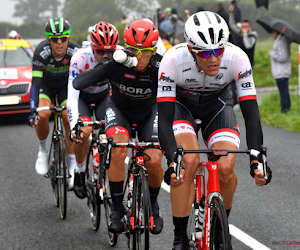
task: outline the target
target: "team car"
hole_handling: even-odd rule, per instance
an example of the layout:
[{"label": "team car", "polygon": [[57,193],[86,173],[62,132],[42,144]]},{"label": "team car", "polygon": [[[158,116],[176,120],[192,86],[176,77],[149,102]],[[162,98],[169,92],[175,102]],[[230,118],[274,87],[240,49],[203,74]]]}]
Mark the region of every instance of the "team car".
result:
[{"label": "team car", "polygon": [[32,60],[34,51],[32,47],[29,42],[25,40],[11,39],[0,39],[0,114],[6,114],[25,113],[30,112],[30,92],[32,76]]}]

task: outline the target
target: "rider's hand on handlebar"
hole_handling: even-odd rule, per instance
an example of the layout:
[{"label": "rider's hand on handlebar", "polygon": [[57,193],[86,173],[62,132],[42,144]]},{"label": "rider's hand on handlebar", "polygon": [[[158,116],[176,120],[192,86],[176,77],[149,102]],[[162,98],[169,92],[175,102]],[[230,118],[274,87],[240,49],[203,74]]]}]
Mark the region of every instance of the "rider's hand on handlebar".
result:
[{"label": "rider's hand on handlebar", "polygon": [[250,167],[250,175],[253,177],[256,184],[256,185],[261,186],[267,185],[271,180],[272,176],[272,172],[270,168],[268,166],[267,169],[267,174],[268,178],[266,181],[264,178],[264,174],[258,168],[257,170],[258,163],[253,161]]},{"label": "rider's hand on handlebar", "polygon": [[82,140],[84,135],[81,129],[79,132],[79,136],[80,137],[75,136],[78,134],[78,131],[76,125],[70,132],[69,134],[69,138],[75,145],[80,144],[82,144]]},{"label": "rider's hand on handlebar", "polygon": [[175,187],[173,186],[177,186],[183,183],[183,179],[185,174],[185,169],[183,168],[181,168],[180,173],[180,178],[178,181],[176,178],[176,174],[174,170],[174,163],[171,163],[169,168],[165,171],[164,177],[164,181],[169,185]]},{"label": "rider's hand on handlebar", "polygon": [[[37,114],[31,114],[27,119],[27,124],[32,127],[36,126],[38,125],[40,119],[38,115],[37,117]],[[33,125],[33,120],[34,116],[35,118],[34,126]]]}]

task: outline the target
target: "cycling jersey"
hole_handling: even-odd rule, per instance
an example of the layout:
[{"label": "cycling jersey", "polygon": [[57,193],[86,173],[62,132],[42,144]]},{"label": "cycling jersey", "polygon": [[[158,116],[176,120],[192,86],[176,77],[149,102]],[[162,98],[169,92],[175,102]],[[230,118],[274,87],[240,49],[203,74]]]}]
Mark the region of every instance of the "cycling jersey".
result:
[{"label": "cycling jersey", "polygon": [[[205,119],[210,113],[217,112],[214,105],[223,93],[228,84],[234,79],[236,84],[241,108],[246,124],[246,133],[248,148],[259,149],[262,144],[262,134],[258,108],[256,100],[256,92],[252,74],[252,69],[247,55],[239,48],[232,44],[228,43],[223,54],[219,72],[214,76],[207,75],[202,71],[197,69],[194,58],[188,50],[187,44],[179,44],[167,51],[162,60],[159,72],[159,78],[157,98],[159,113],[159,136],[160,142],[166,154],[168,161],[172,160],[172,156],[176,149],[176,143],[172,127],[175,111],[175,104],[176,98],[192,112],[196,110],[198,114],[207,114],[200,118]],[[227,106],[232,106],[232,102],[225,101]],[[194,119],[199,118],[194,115]]]},{"label": "cycling jersey", "polygon": [[111,54],[105,58],[93,69],[88,72],[84,72],[80,74],[74,79],[73,84],[74,88],[79,90],[87,88],[89,86],[96,86],[98,82],[108,79],[111,87],[110,92],[110,97],[119,108],[133,112],[140,112],[150,107],[156,103],[157,84],[158,74],[158,70],[161,58],[162,58],[159,54],[155,54],[151,59],[149,64],[142,72],[136,71],[132,68],[128,68],[121,64],[114,61]]},{"label": "cycling jersey", "polygon": [[72,40],[69,41],[66,53],[64,57],[56,60],[52,54],[52,50],[50,45],[47,40],[44,40],[36,47],[33,58],[32,80],[32,84],[30,96],[31,109],[38,106],[39,98],[39,89],[45,84],[51,89],[55,89],[59,90],[67,87],[69,68],[71,58],[76,51],[81,46]]}]

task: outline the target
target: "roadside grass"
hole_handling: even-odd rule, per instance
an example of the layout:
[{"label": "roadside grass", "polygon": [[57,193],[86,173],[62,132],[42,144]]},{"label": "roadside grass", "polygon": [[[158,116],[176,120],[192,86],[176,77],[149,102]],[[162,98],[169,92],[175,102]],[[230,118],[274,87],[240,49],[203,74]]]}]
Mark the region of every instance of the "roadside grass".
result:
[{"label": "roadside grass", "polygon": [[281,113],[281,108],[279,92],[275,91],[271,92],[270,95],[263,97],[259,107],[261,122],[275,127],[279,127],[287,130],[295,132],[300,133],[300,96],[292,90],[290,90],[291,104],[291,108],[290,112],[286,113]]}]

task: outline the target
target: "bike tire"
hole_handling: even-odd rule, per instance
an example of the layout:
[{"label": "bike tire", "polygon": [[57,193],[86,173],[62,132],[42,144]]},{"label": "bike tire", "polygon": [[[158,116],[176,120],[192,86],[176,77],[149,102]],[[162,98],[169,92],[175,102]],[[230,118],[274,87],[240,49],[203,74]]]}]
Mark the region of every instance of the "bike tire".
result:
[{"label": "bike tire", "polygon": [[100,166],[103,170],[102,180],[103,186],[102,184],[103,190],[103,198],[104,212],[106,225],[106,229],[109,242],[111,246],[115,246],[117,243],[118,237],[119,236],[115,234],[110,232],[108,229],[109,217],[112,212],[113,207],[112,200],[110,192],[109,181],[107,172],[104,168],[104,157],[102,156],[100,156],[101,160],[101,166]]},{"label": "bike tire", "polygon": [[149,248],[149,235],[150,227],[149,229],[150,221],[150,217],[149,219],[150,213],[149,214],[150,206],[150,198],[149,187],[147,177],[144,171],[140,171],[137,182],[137,189],[135,194],[136,196],[136,206],[135,204],[136,212],[136,222],[135,220],[136,226],[133,236],[133,249],[142,250],[148,250]]},{"label": "bike tire", "polygon": [[54,139],[52,139],[50,149],[48,161],[49,168],[49,172],[51,184],[52,189],[54,197],[54,202],[56,207],[59,207],[59,198],[58,185],[56,175],[57,177],[57,158],[55,154],[56,154],[56,149],[58,149],[58,144],[56,140]]},{"label": "bike tire", "polygon": [[89,208],[89,211],[91,223],[93,230],[96,231],[99,229],[101,217],[101,203],[100,205],[101,198],[99,194],[99,184],[101,185],[103,184],[99,181],[101,177],[101,170],[99,167],[99,154],[97,149],[93,151],[92,147],[87,154],[86,159],[86,171],[85,175],[86,181],[87,200],[87,204]]},{"label": "bike tire", "polygon": [[231,250],[231,243],[228,224],[228,221],[225,208],[223,201],[219,198],[215,197],[216,198],[213,198],[210,204],[212,208],[210,209],[211,211],[211,216],[210,237],[210,250],[220,249],[221,250]]},{"label": "bike tire", "polygon": [[59,196],[59,205],[61,218],[64,219],[66,218],[67,210],[67,182],[66,171],[68,164],[68,157],[65,142],[63,137],[59,135],[58,142],[58,177],[57,177]]}]

